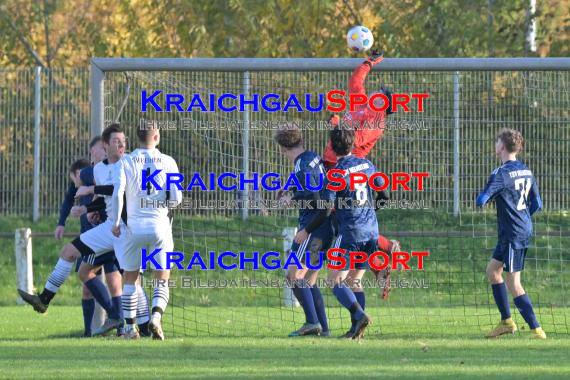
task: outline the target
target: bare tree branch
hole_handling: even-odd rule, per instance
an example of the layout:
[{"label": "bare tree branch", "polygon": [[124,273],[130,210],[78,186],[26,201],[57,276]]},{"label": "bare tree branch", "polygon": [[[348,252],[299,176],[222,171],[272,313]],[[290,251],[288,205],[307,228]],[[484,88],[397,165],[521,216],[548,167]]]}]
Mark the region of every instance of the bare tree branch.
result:
[{"label": "bare tree branch", "polygon": [[0,8],[0,13],[6,22],[13,31],[18,39],[25,47],[35,60],[37,65],[41,66],[45,69],[47,67],[40,55],[37,53],[19,30],[10,16],[4,13],[5,12]]},{"label": "bare tree branch", "polygon": [[43,0],[43,8],[44,34],[46,46],[46,50],[47,66],[50,67],[51,65],[51,52],[50,50],[49,31],[48,23],[49,19],[49,14],[48,9],[47,0]]},{"label": "bare tree branch", "polygon": [[65,41],[67,36],[73,34],[77,30],[78,26],[82,24],[86,17],[87,10],[90,3],[88,2],[80,2],[84,6],[81,10],[76,13],[83,15],[79,18],[73,17],[74,23],[70,26],[65,35],[61,36],[58,41],[54,49],[53,48],[49,57],[50,62],[54,60],[59,50],[62,46]]},{"label": "bare tree branch", "polygon": [[354,11],[348,1],[349,0],[343,0],[344,3],[348,9],[352,16],[356,22],[356,25],[362,25],[362,23],[360,17]]}]

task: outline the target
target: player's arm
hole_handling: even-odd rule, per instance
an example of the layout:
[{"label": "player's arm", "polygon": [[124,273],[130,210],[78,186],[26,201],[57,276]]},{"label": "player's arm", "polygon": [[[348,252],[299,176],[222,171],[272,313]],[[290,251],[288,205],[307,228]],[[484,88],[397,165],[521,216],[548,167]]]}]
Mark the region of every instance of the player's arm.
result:
[{"label": "player's arm", "polygon": [[538,211],[541,210],[543,206],[541,198],[536,181],[533,181],[533,183],[529,193],[528,201],[530,202],[529,209],[530,215],[532,215]]},{"label": "player's arm", "polygon": [[364,82],[372,67],[373,66],[379,63],[383,60],[383,53],[379,53],[378,51],[374,50],[367,59],[354,70],[349,81],[349,94],[360,94],[367,95],[365,86]]},{"label": "player's arm", "polygon": [[73,183],[70,184],[65,194],[60,210],[58,223],[54,233],[55,238],[59,240],[63,237],[65,226],[66,220],[70,213],[74,203],[75,194],[77,189]]},{"label": "player's arm", "polygon": [[124,202],[124,197],[126,186],[127,181],[126,176],[125,160],[121,159],[115,166],[115,170],[114,177],[115,178],[114,189],[112,196],[112,205],[111,209],[112,217],[114,222],[113,229],[113,233],[117,236],[116,232],[120,233],[119,229]]},{"label": "player's arm", "polygon": [[104,195],[111,196],[113,193],[113,185],[96,185],[94,178],[94,171],[92,167],[88,167],[81,170],[80,177],[84,185],[80,187],[77,191],[76,197],[89,195],[93,194],[98,195]]},{"label": "player's arm", "polygon": [[[182,201],[182,197],[183,199],[182,191],[177,187],[179,186],[171,186],[171,188],[166,190],[169,192],[168,199],[174,201],[176,206],[178,206]],[[179,173],[179,170],[176,162],[173,158],[172,161],[170,171],[170,173]]]},{"label": "player's arm", "polygon": [[[300,230],[295,237],[294,241],[298,244],[301,244],[308,236],[311,233],[322,225],[332,213],[332,208],[327,207],[320,210],[316,213],[311,221],[306,225],[304,229]],[[313,204],[317,206],[319,203],[318,201],[322,199],[331,200],[336,200],[336,192],[327,188],[329,181],[325,176],[323,187],[320,192],[317,191],[313,192]]]},{"label": "player's arm", "polygon": [[[374,205],[374,209],[378,209],[379,207],[379,202],[382,201],[386,201],[390,199],[390,193],[388,189],[388,187],[386,187],[386,189],[379,191],[375,191],[377,192],[376,201]],[[380,187],[384,186],[384,182],[383,178],[379,177],[375,177],[374,180],[374,185],[378,187]]]},{"label": "player's arm", "polygon": [[502,174],[500,169],[496,169],[491,175],[483,191],[477,196],[476,203],[477,207],[481,207],[485,205],[488,201],[492,199],[502,191],[504,187],[504,182]]}]

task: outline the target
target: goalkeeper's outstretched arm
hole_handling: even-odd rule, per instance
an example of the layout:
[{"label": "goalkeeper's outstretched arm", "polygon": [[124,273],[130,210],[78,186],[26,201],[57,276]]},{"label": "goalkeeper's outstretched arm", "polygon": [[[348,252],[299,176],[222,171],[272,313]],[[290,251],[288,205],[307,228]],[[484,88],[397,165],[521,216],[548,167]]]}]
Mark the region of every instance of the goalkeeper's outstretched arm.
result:
[{"label": "goalkeeper's outstretched arm", "polygon": [[383,53],[378,53],[378,51],[374,50],[367,59],[354,70],[349,81],[349,94],[359,94],[366,95],[366,89],[364,83],[367,76],[371,70],[372,66],[373,66],[379,63],[383,60]]}]

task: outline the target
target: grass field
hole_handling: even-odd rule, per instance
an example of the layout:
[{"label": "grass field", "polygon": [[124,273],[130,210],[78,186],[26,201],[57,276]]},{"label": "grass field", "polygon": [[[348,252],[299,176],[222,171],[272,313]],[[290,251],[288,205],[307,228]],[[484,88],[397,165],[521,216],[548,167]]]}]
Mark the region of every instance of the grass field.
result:
[{"label": "grass field", "polygon": [[[171,303],[164,318],[164,327],[169,339],[164,342],[125,342],[115,338],[81,339],[82,321],[79,303],[80,287],[75,275],[61,289],[46,315],[37,315],[29,306],[15,306],[14,237],[1,238],[0,276],[0,378],[71,378],[96,376],[100,378],[217,378],[294,377],[333,378],[339,377],[430,378],[570,378],[570,312],[566,285],[570,279],[568,268],[567,235],[557,232],[569,230],[568,218],[561,214],[543,214],[537,223],[538,229],[551,234],[536,238],[525,279],[539,318],[549,336],[548,341],[532,341],[522,319],[513,307],[514,318],[522,329],[517,335],[489,342],[481,336],[497,322],[497,315],[484,275],[484,266],[495,241],[493,226],[485,214],[463,218],[459,223],[445,215],[438,217],[432,214],[412,218],[403,213],[389,229],[420,232],[419,236],[404,238],[407,249],[429,249],[432,254],[424,272],[396,275],[432,279],[431,289],[395,289],[388,301],[380,301],[377,290],[367,291],[367,312],[375,319],[365,339],[360,342],[321,338],[280,338],[303,322],[302,309],[283,307],[280,289],[174,289],[171,293]],[[197,217],[181,220],[177,226],[178,237],[176,244],[182,252],[210,249],[218,251],[229,245],[244,249],[281,249],[281,239],[263,235],[280,230],[280,221],[270,224],[255,218],[245,225],[225,217],[213,220]],[[71,235],[62,241],[40,236],[33,238],[34,278],[36,286],[41,289],[64,243],[70,241]],[[56,221],[45,217],[41,223],[33,225],[24,218],[0,218],[0,233],[12,233],[18,227],[32,226],[34,233],[52,233]],[[337,306],[328,290],[323,290],[333,335],[341,335],[350,323],[346,312]],[[190,275],[201,278],[280,277],[282,273],[198,271],[173,271],[173,276]],[[450,232],[472,232],[472,239],[454,235]],[[426,227],[441,234],[438,238],[423,233]],[[66,231],[77,231],[77,223],[71,220]]]},{"label": "grass field", "polygon": [[360,342],[339,340],[335,338],[269,338],[197,337],[175,338],[162,342],[147,340],[129,342],[114,338],[86,339],[69,337],[71,332],[81,333],[80,309],[75,307],[60,307],[51,309],[47,315],[38,316],[28,307],[1,307],[3,322],[0,326],[0,378],[77,378],[86,377],[109,378],[208,378],[229,377],[242,379],[260,377],[282,378],[295,377],[324,379],[341,377],[352,378],[458,378],[487,378],[491,377],[510,378],[568,378],[570,374],[570,339],[557,337],[544,341],[529,340],[526,333],[491,341],[470,336],[462,338],[406,338],[370,336]]}]

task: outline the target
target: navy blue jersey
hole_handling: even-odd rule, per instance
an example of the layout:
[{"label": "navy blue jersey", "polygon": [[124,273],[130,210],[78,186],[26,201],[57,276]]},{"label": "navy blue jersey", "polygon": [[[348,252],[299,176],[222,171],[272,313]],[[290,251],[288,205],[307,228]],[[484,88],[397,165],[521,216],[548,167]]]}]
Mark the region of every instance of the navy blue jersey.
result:
[{"label": "navy blue jersey", "polygon": [[[346,187],[337,191],[326,189],[330,181],[325,179],[321,194],[321,198],[325,200],[334,200],[339,230],[339,235],[342,235],[342,243],[345,244],[365,242],[378,237],[378,223],[374,207],[375,197],[375,191],[366,183],[354,185],[354,190],[350,190],[350,173],[363,173],[369,178],[376,173],[376,169],[372,163],[368,160],[351,155],[340,158],[337,166],[333,169],[345,170]],[[375,177],[375,186],[383,186],[383,180],[379,177]],[[333,187],[339,185],[339,183],[332,183]],[[357,202],[362,207],[356,207]],[[333,174],[333,176],[339,177],[342,175],[337,175]]]},{"label": "navy blue jersey", "polygon": [[505,163],[493,171],[484,189],[477,198],[476,203],[480,208],[491,199],[495,199],[497,212],[498,234],[499,242],[511,243],[513,249],[528,248],[533,229],[531,215],[542,208],[542,203],[535,178],[530,170],[521,161],[513,160]]},{"label": "navy blue jersey", "polygon": [[[310,201],[314,199],[314,191],[307,190],[307,183],[313,188],[317,187],[322,181],[321,177],[324,177],[324,167],[321,158],[317,153],[310,151],[305,151],[298,156],[294,161],[295,175],[302,188],[297,188],[293,193],[292,200],[308,200]],[[312,203],[313,209],[307,208],[299,208],[299,216],[298,221],[299,225],[299,229],[303,229],[313,218],[319,211],[316,204]],[[328,232],[332,232],[332,228],[329,219],[312,232],[317,235]]]},{"label": "navy blue jersey", "polygon": [[[75,202],[75,196],[77,189],[73,183],[70,183],[62,204],[60,210],[58,225],[64,226],[67,218]],[[85,186],[89,186],[93,185],[93,172],[92,167],[85,167],[80,172],[80,178]],[[80,216],[81,232],[84,232],[93,227],[88,221],[86,214]],[[86,205],[90,203],[93,197],[92,195],[80,197],[80,205]],[[89,174],[89,170],[90,168],[90,176]]]},{"label": "navy blue jersey", "polygon": [[[75,196],[77,189],[73,183],[70,183],[62,204],[60,210],[58,225],[64,226],[67,218],[75,202]],[[80,170],[80,178],[84,186],[90,186],[94,185],[93,168],[94,167],[90,166]],[[80,218],[81,229],[81,233],[87,231],[94,226],[87,220],[87,215],[83,214]],[[80,196],[79,205],[86,206],[93,200],[93,195]],[[106,220],[106,215],[104,212],[100,212],[102,221]]]}]

